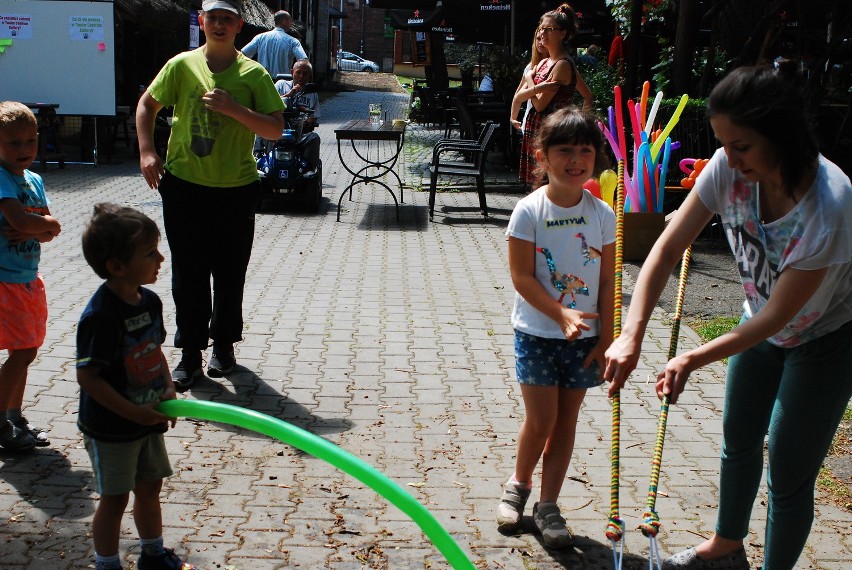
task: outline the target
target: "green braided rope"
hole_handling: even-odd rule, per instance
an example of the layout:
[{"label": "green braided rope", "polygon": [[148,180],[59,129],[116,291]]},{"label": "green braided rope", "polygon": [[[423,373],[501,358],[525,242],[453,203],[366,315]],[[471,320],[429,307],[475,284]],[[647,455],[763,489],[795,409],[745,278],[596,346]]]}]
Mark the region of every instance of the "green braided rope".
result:
[{"label": "green braided rope", "polygon": [[[616,542],[622,539],[624,524],[619,515],[620,459],[620,396],[617,392],[612,399],[612,425],[610,513],[605,533],[608,539]],[[624,180],[625,165],[624,160],[618,160],[618,179],[615,198],[616,230],[614,280],[613,341],[621,335],[623,250],[624,236],[623,230],[624,214],[624,195],[625,191]]]},{"label": "green braided rope", "polygon": [[[647,499],[646,510],[643,514],[643,522],[639,527],[645,536],[654,537],[659,533],[660,521],[655,509],[665,436],[667,420],[670,403],[670,396],[664,396],[662,401],[651,468],[651,476]],[[668,360],[676,356],[686,286],[691,255],[692,246],[690,245],[684,252],[681,263],[677,294],[668,355]]]}]

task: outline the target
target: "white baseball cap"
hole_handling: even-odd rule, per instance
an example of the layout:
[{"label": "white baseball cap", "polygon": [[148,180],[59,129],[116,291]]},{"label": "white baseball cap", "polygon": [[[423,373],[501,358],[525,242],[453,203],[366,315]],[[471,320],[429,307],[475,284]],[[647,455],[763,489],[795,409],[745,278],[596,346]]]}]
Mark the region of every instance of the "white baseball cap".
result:
[{"label": "white baseball cap", "polygon": [[202,4],[202,9],[204,12],[208,12],[219,9],[229,11],[236,14],[242,18],[242,0],[204,0]]}]

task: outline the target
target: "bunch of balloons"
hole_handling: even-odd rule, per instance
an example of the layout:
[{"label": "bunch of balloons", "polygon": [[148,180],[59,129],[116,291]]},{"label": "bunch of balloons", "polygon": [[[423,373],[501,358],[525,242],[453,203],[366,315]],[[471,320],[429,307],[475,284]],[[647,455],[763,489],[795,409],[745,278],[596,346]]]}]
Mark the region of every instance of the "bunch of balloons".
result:
[{"label": "bunch of balloons", "polygon": [[[625,212],[662,212],[665,192],[665,180],[672,150],[677,149],[681,144],[672,141],[669,135],[681,116],[689,97],[682,95],[674,112],[665,127],[653,129],[664,92],[657,92],[649,112],[647,108],[650,83],[646,81],[643,85],[642,94],[638,104],[631,99],[627,101],[627,113],[633,136],[632,149],[627,146],[621,86],[614,87],[614,106],[609,107],[608,127],[601,123],[599,125],[611,147],[617,161],[625,160]],[[600,180],[587,182],[586,189],[614,206],[613,198],[616,176],[611,169],[601,174]],[[627,165],[632,157],[632,171]]]}]

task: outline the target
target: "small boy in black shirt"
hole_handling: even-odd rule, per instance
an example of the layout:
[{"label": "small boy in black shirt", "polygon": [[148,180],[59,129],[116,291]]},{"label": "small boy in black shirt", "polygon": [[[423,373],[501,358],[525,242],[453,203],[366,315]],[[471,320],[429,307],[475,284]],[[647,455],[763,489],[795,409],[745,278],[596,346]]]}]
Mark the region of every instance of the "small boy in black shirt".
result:
[{"label": "small boy in black shirt", "polygon": [[154,283],[164,258],[158,249],[160,233],[154,221],[132,208],[103,203],[94,206],[94,214],[83,235],[83,252],[88,263],[105,282],[95,293],[81,316],[77,333],[77,378],[81,388],[78,424],[91,459],[100,498],[93,520],[93,533],[97,570],[113,570],[122,568],[118,551],[121,521],[132,490],[134,497],[133,513],[141,544],[141,554],[137,566],[138,570],[186,570],[196,568],[182,562],[172,550],[163,547],[160,495],[163,478],[172,474],[163,436],[171,420],[154,409],[161,400],[175,399],[176,393],[161,346],[166,336],[162,314],[162,303],[156,294],[141,286]]}]

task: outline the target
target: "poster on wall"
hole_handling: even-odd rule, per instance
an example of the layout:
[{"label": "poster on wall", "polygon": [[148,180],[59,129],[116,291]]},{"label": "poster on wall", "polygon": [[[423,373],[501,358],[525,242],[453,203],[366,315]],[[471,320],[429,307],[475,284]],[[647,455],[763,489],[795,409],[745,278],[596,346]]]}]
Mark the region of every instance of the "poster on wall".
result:
[{"label": "poster on wall", "polygon": [[33,20],[31,15],[27,14],[18,14],[0,13],[0,38],[5,39],[32,39],[32,30]]},{"label": "poster on wall", "polygon": [[104,41],[104,19],[99,16],[69,16],[69,38],[74,41]]}]

